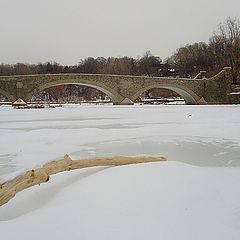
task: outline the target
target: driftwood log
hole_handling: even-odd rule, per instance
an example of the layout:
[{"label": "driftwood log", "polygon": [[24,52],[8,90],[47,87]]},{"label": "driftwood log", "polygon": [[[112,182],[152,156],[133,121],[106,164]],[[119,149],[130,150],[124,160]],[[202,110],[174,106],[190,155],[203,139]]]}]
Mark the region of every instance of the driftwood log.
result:
[{"label": "driftwood log", "polygon": [[133,164],[164,161],[167,159],[163,156],[155,157],[141,157],[143,156],[135,157],[122,157],[100,158],[89,159],[77,160],[72,160],[68,155],[64,155],[64,159],[47,163],[43,167],[28,171],[26,173],[6,182],[0,184],[0,206],[4,205],[11,199],[19,192],[25,189],[41,183],[48,182],[51,175],[66,171],[91,167],[100,166],[113,166]]}]

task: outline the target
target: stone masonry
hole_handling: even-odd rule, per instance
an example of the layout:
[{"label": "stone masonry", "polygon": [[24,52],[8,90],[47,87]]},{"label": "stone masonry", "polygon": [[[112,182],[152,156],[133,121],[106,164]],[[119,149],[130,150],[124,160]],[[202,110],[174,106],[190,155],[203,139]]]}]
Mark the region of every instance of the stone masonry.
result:
[{"label": "stone masonry", "polygon": [[128,104],[132,101],[133,102],[144,92],[153,88],[164,88],[172,90],[178,93],[181,97],[185,99],[186,104],[226,104],[232,101],[229,95],[231,92],[231,73],[230,68],[224,68],[221,72],[211,78],[194,79],[180,78],[156,77],[136,76],[118,75],[96,74],[53,74],[6,76],[0,76],[0,94],[6,96],[9,101],[13,102],[19,98],[23,99],[26,102],[30,100],[33,95],[47,88],[54,86],[66,84],[78,84],[93,87],[105,93],[110,97],[114,104]]}]

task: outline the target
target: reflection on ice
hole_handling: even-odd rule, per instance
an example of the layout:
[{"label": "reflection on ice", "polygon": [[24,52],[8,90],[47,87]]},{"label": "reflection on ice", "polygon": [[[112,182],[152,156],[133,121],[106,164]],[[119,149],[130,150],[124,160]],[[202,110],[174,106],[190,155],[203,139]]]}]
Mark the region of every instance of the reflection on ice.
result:
[{"label": "reflection on ice", "polygon": [[[224,139],[219,140],[209,138],[197,137],[172,137],[166,136],[164,137],[159,137],[149,138],[151,137],[126,139],[111,141],[107,141],[97,142],[81,146],[79,151],[72,152],[70,154],[73,159],[78,159],[96,157],[104,157],[122,155],[127,156],[146,155],[151,156],[162,155],[166,156],[168,161],[178,161],[199,166],[240,166],[240,147],[238,143]],[[17,156],[10,154],[6,154],[4,155],[0,155],[0,176],[3,176],[19,170],[13,159]]]},{"label": "reflection on ice", "polygon": [[126,155],[130,156],[139,155],[165,155],[169,161],[178,161],[199,166],[240,166],[240,146],[232,141],[224,140],[219,141],[206,138],[182,138],[174,137],[176,138],[165,137],[164,139],[161,137],[153,140],[149,138],[139,139],[131,139],[124,141],[119,141],[103,142],[96,144],[86,146],[86,148],[80,151],[70,154],[74,158],[80,158],[121,155]]},{"label": "reflection on ice", "polygon": [[12,161],[15,156],[16,155],[8,154],[4,154],[0,155],[0,176],[4,175],[5,174],[11,173],[11,172],[15,171],[16,167],[14,163]]}]

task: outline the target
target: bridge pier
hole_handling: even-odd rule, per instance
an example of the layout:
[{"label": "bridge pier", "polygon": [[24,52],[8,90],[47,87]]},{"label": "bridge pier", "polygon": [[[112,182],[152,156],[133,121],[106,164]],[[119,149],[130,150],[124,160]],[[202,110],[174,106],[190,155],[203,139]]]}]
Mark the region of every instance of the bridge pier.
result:
[{"label": "bridge pier", "polygon": [[16,84],[16,100],[19,99],[21,99],[25,102],[27,102],[26,96],[26,92],[24,88],[24,85],[22,81],[17,81]]},{"label": "bridge pier", "polygon": [[124,98],[118,105],[134,105],[134,102],[132,100],[128,98]]}]

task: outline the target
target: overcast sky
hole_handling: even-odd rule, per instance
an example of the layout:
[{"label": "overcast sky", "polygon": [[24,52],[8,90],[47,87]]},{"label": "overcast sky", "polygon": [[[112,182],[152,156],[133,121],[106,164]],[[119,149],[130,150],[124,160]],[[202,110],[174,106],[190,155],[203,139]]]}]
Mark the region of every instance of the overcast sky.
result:
[{"label": "overcast sky", "polygon": [[228,16],[240,18],[240,0],[150,0],[35,0],[0,0],[0,62],[7,63],[25,62],[32,63],[54,61],[64,64],[77,64],[81,58],[92,56],[129,56],[136,57],[143,54],[148,50],[164,59],[173,54],[176,49],[188,43],[207,41],[220,22],[224,22]]}]

